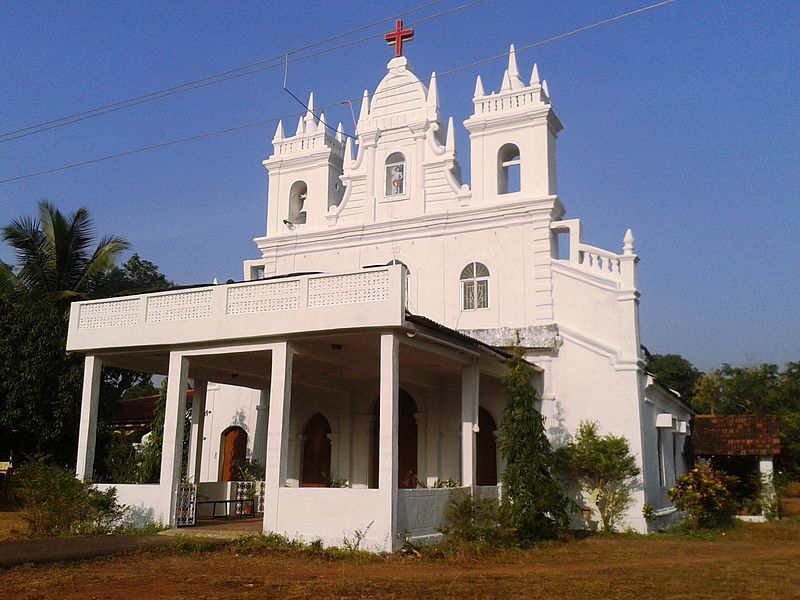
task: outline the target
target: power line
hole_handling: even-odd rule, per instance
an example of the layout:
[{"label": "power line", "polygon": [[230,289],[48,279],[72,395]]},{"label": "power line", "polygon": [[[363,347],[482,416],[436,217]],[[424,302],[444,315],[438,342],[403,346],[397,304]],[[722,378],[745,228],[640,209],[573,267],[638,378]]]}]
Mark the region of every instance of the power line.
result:
[{"label": "power line", "polygon": [[[244,76],[250,75],[281,66],[284,58],[352,35],[379,25],[420,11],[440,3],[445,0],[433,0],[409,10],[285,52],[278,55],[227,70],[219,73],[152,92],[139,96],[97,107],[0,134],[0,143],[7,142],[64,126],[141,104]],[[334,51],[348,45],[341,45],[314,54],[314,56]],[[377,37],[383,34],[374,34],[356,43]],[[300,57],[291,61],[293,62],[308,57]],[[449,14],[452,10],[433,17]],[[477,0],[468,4],[474,4],[483,0]]]},{"label": "power line", "polygon": [[[295,112],[262,120],[173,140],[165,142],[62,166],[28,174],[0,180],[0,184],[8,183],[88,165],[148,151],[233,132],[253,127],[276,122],[291,117],[302,116],[302,112]],[[519,53],[576,35],[628,17],[637,15],[672,3],[677,0],[664,0],[657,3],[618,15],[554,36],[522,46],[515,50]],[[508,57],[508,53],[502,53],[442,72],[436,78],[444,77],[471,68]],[[359,96],[342,100],[328,104],[320,108],[321,111],[326,109],[360,100]],[[386,89],[396,89],[417,83],[409,81]]]}]

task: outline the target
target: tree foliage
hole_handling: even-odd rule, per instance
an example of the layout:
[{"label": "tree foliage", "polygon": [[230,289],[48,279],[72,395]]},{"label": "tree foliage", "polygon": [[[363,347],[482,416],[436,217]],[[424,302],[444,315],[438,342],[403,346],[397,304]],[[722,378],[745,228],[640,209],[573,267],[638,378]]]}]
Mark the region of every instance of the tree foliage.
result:
[{"label": "tree foliage", "polygon": [[500,451],[507,464],[503,476],[503,497],[510,522],[521,542],[528,542],[538,539],[557,537],[568,522],[567,508],[568,501],[562,492],[554,471],[554,453],[545,433],[543,417],[536,409],[537,395],[532,383],[533,369],[525,359],[522,348],[517,344],[508,365],[510,370],[504,379],[507,404],[503,414],[500,430]]},{"label": "tree foliage", "polygon": [[6,296],[29,294],[38,299],[45,298],[55,302],[63,302],[92,296],[104,274],[115,262],[117,258],[130,245],[122,237],[111,235],[102,237],[92,252],[91,248],[94,241],[92,221],[86,208],[81,208],[67,217],[52,204],[42,200],[38,205],[38,217],[22,217],[3,227],[0,237],[14,249],[19,268],[16,272],[6,265],[0,271],[0,288]]},{"label": "tree foliage", "polygon": [[[0,236],[15,251],[17,267],[0,263],[0,453],[5,454],[13,449],[17,455],[45,452],[62,464],[74,464],[82,379],[82,359],[65,353],[69,304],[72,300],[162,289],[171,285],[154,264],[135,255],[122,267],[114,266],[115,259],[129,246],[126,241],[115,235],[103,236],[95,246],[94,228],[87,210],[82,208],[66,216],[53,205],[44,201],[39,203],[38,217],[20,217],[1,229]],[[104,367],[99,412],[100,421],[107,421],[116,403],[128,389],[144,393],[152,388],[150,375]],[[103,444],[101,423],[99,444]]]},{"label": "tree foliage", "polygon": [[651,373],[663,384],[679,393],[682,399],[687,402],[691,401],[693,388],[702,374],[699,370],[694,367],[690,361],[677,354],[656,354],[648,356],[647,370]]},{"label": "tree foliage", "polygon": [[605,532],[613,531],[632,502],[632,491],[636,484],[640,471],[632,455],[626,438],[609,434],[600,437],[597,422],[581,422],[575,440],[559,450],[560,458],[569,473],[589,496],[595,504],[601,517],[601,529]]}]

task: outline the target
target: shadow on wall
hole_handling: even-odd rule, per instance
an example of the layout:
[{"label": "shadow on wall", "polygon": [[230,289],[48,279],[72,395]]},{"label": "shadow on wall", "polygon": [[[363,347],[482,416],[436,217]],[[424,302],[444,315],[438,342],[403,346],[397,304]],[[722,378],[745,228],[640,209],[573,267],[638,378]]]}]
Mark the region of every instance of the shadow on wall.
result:
[{"label": "shadow on wall", "polygon": [[155,522],[155,512],[153,508],[141,506],[127,506],[125,514],[123,518],[123,526],[138,529],[143,529]]},{"label": "shadow on wall", "polygon": [[548,424],[550,425],[547,429],[547,435],[554,449],[558,449],[572,442],[573,437],[566,428],[563,407],[560,401],[556,400],[554,405],[554,409],[552,417],[548,417]]}]

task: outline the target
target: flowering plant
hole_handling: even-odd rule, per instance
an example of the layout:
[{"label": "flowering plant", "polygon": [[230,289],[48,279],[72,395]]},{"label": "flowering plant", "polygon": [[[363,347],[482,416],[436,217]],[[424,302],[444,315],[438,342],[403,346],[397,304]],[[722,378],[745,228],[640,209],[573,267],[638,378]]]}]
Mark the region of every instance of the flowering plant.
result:
[{"label": "flowering plant", "polygon": [[676,486],[668,490],[668,496],[678,509],[687,512],[690,527],[695,533],[701,528],[715,525],[730,519],[736,510],[736,503],[731,493],[730,489],[739,479],[722,471],[716,470],[708,464],[698,464],[686,475],[678,478]]}]

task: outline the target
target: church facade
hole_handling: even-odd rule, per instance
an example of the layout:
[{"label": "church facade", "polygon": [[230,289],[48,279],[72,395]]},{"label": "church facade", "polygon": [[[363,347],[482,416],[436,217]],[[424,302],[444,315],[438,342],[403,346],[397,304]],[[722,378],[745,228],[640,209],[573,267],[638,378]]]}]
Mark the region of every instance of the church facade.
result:
[{"label": "church facade", "polygon": [[487,92],[478,76],[473,97],[474,113],[463,123],[470,136],[470,186],[461,181],[453,118],[442,119],[435,73],[423,84],[402,55],[393,58],[375,92],[365,91],[354,136],[332,127],[314,109],[313,94],[292,135],[279,123],[273,141],[273,152],[263,163],[269,174],[266,235],[255,240],[260,256],[244,262],[244,283],[73,304],[68,349],[87,354],[78,475],[91,475],[99,372],[104,363],[169,375],[161,485],[118,486],[120,498],[174,525],[180,512],[182,415],[188,377],[194,380],[191,442],[185,478],[200,498],[227,493],[219,484],[232,477],[232,463],[245,457],[266,465],[263,529],[335,544],[354,531],[366,531],[370,548],[394,549],[400,534],[419,540],[435,537],[453,486],[496,497],[503,467],[496,441],[505,401],[501,382],[510,348],[518,338],[534,366],[548,435],[555,447],[567,442],[583,420],[597,421],[602,432],[625,435],[643,473],[626,524],[644,532],[648,527],[641,514],[645,502],[654,506],[657,527],[675,515],[665,492],[688,467],[683,450],[691,411],[645,371],[640,343],[634,238],[628,229],[617,253],[583,243],[581,221],[566,218],[557,190],[556,141],[562,126],[537,67],[523,80],[512,45],[499,90]]}]

